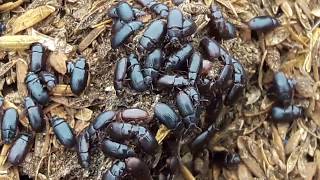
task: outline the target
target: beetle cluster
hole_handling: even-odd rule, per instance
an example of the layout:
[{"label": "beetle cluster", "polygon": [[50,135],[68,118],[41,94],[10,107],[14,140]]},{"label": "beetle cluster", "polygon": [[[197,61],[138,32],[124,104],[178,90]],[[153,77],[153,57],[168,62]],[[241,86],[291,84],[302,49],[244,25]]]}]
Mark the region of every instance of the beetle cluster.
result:
[{"label": "beetle cluster", "polygon": [[[24,100],[25,114],[29,121],[32,131],[39,133],[45,129],[46,125],[42,108],[49,103],[50,99],[49,92],[52,91],[58,82],[56,76],[52,73],[46,70],[46,49],[39,42],[31,45],[30,52],[31,50],[31,57],[29,71],[25,79],[25,81],[29,94]],[[33,141],[33,135],[30,133],[20,133],[19,137],[15,139],[17,133],[19,122],[19,112],[14,108],[6,108],[5,110],[3,106],[4,100],[1,96],[0,101],[0,107],[4,114],[0,113],[2,121],[1,132],[3,143],[8,144],[13,143],[8,156],[8,161],[14,165],[19,165],[24,159]],[[87,84],[88,78],[88,64],[84,58],[80,58],[74,63],[69,61],[66,65],[71,76],[70,84],[72,92],[77,95],[80,95],[84,90]],[[50,120],[55,134],[60,143],[67,147],[72,147],[75,143],[75,137],[71,128],[65,120],[54,115]]]},{"label": "beetle cluster", "polygon": [[[232,106],[241,96],[246,85],[246,73],[240,62],[231,55],[215,40],[205,36],[201,40],[198,48],[186,37],[194,35],[197,28],[192,19],[185,18],[179,8],[167,9],[163,8],[162,15],[157,11],[160,18],[149,23],[136,43],[137,53],[130,53],[125,57],[119,58],[115,66],[114,79],[114,88],[119,97],[127,84],[127,79],[130,79],[130,87],[137,92],[160,90],[168,90],[175,93],[175,104],[179,113],[175,112],[175,107],[169,103],[158,102],[154,108],[154,118],[172,132],[173,137],[184,144],[188,145],[191,151],[196,152],[202,149],[220,128],[216,124],[215,119],[224,105]],[[136,10],[125,2],[120,2],[108,11],[113,20],[111,43],[114,49],[122,48],[127,41],[143,27],[143,23],[136,20]],[[138,156],[124,144],[117,144],[120,140],[116,138],[117,143],[110,140],[103,141],[104,147],[115,145],[118,150],[126,149],[120,157],[108,152],[110,156],[120,159],[113,164],[110,170],[106,172],[105,176],[113,174],[114,179],[122,177],[124,173],[134,175],[129,173],[125,163],[128,156]],[[224,19],[220,10],[217,6],[211,5],[211,21],[209,25],[213,27],[213,34],[219,38],[228,39],[235,37],[235,27]],[[137,126],[125,123],[111,123],[106,127],[108,135],[113,139],[111,129],[121,129],[122,135],[126,137],[125,133],[139,134]],[[222,159],[223,164],[237,164],[240,160],[239,155],[231,153],[216,153],[215,159]],[[207,76],[214,61],[218,61],[224,66],[219,72],[218,77]],[[200,124],[200,112],[207,107],[207,128]],[[152,10],[148,3],[158,4],[153,1],[137,1]],[[138,143],[145,152],[147,152],[142,143]],[[209,106],[204,105],[203,99],[209,102]],[[176,152],[171,155],[175,156],[180,152]],[[139,142],[137,135],[133,135]]]},{"label": "beetle cluster", "polygon": [[293,80],[287,78],[283,72],[277,72],[274,77],[273,84],[269,91],[269,95],[275,99],[276,99],[276,104],[272,108],[271,116],[274,121],[279,122],[292,122],[293,120],[303,116],[303,110],[300,106],[292,105],[292,103],[294,92],[294,84],[295,84]]}]

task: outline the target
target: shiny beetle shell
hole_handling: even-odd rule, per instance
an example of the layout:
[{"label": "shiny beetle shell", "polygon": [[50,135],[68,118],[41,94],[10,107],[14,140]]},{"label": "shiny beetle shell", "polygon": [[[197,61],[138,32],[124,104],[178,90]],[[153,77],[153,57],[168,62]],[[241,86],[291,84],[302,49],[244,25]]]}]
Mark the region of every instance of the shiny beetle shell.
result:
[{"label": "shiny beetle shell", "polygon": [[20,134],[19,136],[12,145],[7,158],[10,163],[15,166],[20,165],[24,160],[26,156],[29,151],[32,144],[32,137],[30,134],[22,133],[24,134]]},{"label": "shiny beetle shell", "polygon": [[1,135],[2,139],[5,144],[10,144],[14,139],[16,135],[19,116],[17,110],[13,108],[9,108],[5,110],[2,120],[1,127]]},{"label": "shiny beetle shell", "polygon": [[89,72],[89,66],[85,58],[81,57],[74,63],[74,67],[71,74],[71,79],[70,83],[71,85],[71,89],[74,94],[79,95],[84,91],[87,85]]},{"label": "shiny beetle shell", "polygon": [[74,134],[71,127],[70,126],[63,118],[60,118],[56,116],[54,116],[51,120],[51,125],[53,129],[54,133],[61,144],[65,146],[67,148],[72,148],[76,143],[75,135]]}]

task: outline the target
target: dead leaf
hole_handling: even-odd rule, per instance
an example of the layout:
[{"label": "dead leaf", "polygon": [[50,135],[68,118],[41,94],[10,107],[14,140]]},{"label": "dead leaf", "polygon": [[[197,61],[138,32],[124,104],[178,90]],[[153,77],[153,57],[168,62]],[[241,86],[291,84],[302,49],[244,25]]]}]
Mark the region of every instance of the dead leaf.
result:
[{"label": "dead leaf", "polygon": [[75,118],[82,121],[90,121],[90,120],[92,117],[93,111],[87,108],[85,108],[78,110],[75,114]]},{"label": "dead leaf", "polygon": [[261,93],[260,89],[256,88],[257,87],[252,87],[246,94],[247,102],[246,100],[246,105],[254,104],[254,103],[258,101],[261,95]]},{"label": "dead leaf", "polygon": [[279,27],[278,27],[272,31],[266,34],[265,39],[266,46],[273,46],[279,44],[288,38],[290,34],[288,31],[286,27],[282,26],[281,26]]},{"label": "dead leaf", "polygon": [[68,114],[66,112],[64,107],[62,106],[58,106],[56,107],[51,109],[50,114],[51,112],[51,117],[56,116],[61,117],[59,118],[67,119]]},{"label": "dead leaf", "polygon": [[281,138],[276,127],[274,125],[270,126],[272,127],[272,139],[273,147],[276,149],[277,153],[279,156],[281,160],[281,161],[285,162],[285,152],[283,143]]},{"label": "dead leaf", "polygon": [[280,68],[281,64],[281,60],[280,53],[278,49],[274,47],[270,47],[267,49],[267,53],[266,58],[265,60],[270,69],[274,72],[278,72]]},{"label": "dead leaf", "polygon": [[206,4],[209,8],[211,4],[212,4],[213,0],[204,0],[205,6]]},{"label": "dead leaf", "polygon": [[302,10],[299,5],[298,2],[295,2],[294,5],[296,12],[296,13],[298,17],[299,21],[304,28],[309,31],[310,29],[311,31],[311,26],[309,21],[306,15],[306,14],[303,13]]},{"label": "dead leaf", "polygon": [[289,139],[286,145],[285,146],[285,152],[287,155],[292,153],[297,147],[300,141],[300,139],[303,133],[304,133],[304,129],[302,128],[300,128],[300,129],[291,134]]},{"label": "dead leaf", "polygon": [[320,6],[316,7],[315,8],[311,10],[311,14],[317,17],[320,17]]},{"label": "dead leaf", "polygon": [[251,173],[245,165],[241,163],[241,164],[238,165],[238,176],[239,180],[253,180],[253,177]]},{"label": "dead leaf", "polygon": [[156,137],[155,137],[158,143],[161,144],[162,144],[162,142],[167,136],[170,132],[170,130],[165,126],[162,124],[161,124],[156,134]]},{"label": "dead leaf", "polygon": [[58,72],[63,75],[65,75],[67,71],[67,67],[66,63],[68,59],[67,55],[59,51],[57,52],[51,52],[48,58],[48,60],[51,66]]},{"label": "dead leaf", "polygon": [[282,5],[280,6],[282,10],[288,18],[294,17],[293,16],[293,11],[288,1],[282,1],[284,2],[280,4]]},{"label": "dead leaf", "polygon": [[27,11],[16,19],[12,25],[12,29],[13,29],[12,33],[15,34],[32,26],[42,21],[43,20],[55,11],[55,9],[53,6],[45,5],[44,6],[40,6],[34,9],[31,9]]},{"label": "dead leaf", "polygon": [[265,177],[264,172],[261,168],[257,161],[252,157],[247,149],[245,144],[247,136],[239,136],[237,140],[237,144],[238,146],[239,152],[241,159],[248,168],[255,176],[259,178],[263,178]]},{"label": "dead leaf", "polygon": [[303,148],[299,147],[295,149],[294,150],[290,155],[287,161],[287,174],[288,174],[293,170],[296,165],[299,158],[301,154],[301,149]]},{"label": "dead leaf", "polygon": [[37,31],[32,28],[30,29],[32,30],[28,31],[28,34],[35,36],[40,37],[40,38],[39,42],[44,46],[50,50],[56,52],[54,51],[58,51],[67,54],[73,51],[74,50],[73,46],[70,45],[65,42],[63,42],[64,47],[56,43],[60,43],[59,39],[58,38],[54,38],[41,33]]},{"label": "dead leaf", "polygon": [[25,79],[28,71],[28,64],[23,59],[19,58],[17,61],[16,65],[17,79],[17,86],[18,92],[20,96],[24,97],[28,95],[28,91],[25,83]]},{"label": "dead leaf", "polygon": [[24,1],[25,0],[19,0],[12,2],[8,2],[0,5],[0,13],[8,12],[9,11],[16,8],[21,5]]}]

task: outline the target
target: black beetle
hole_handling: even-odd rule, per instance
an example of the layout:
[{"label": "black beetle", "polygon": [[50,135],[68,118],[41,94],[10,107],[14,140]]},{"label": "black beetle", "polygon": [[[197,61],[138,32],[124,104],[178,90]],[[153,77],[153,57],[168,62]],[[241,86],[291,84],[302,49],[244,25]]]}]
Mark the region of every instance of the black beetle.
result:
[{"label": "black beetle", "polygon": [[0,37],[6,30],[6,25],[2,22],[0,22]]},{"label": "black beetle", "polygon": [[100,147],[103,152],[105,155],[120,159],[123,159],[129,157],[135,156],[136,154],[132,148],[126,145],[115,142],[108,139],[104,139],[100,146]]},{"label": "black beetle", "polygon": [[280,22],[276,19],[270,16],[258,16],[256,17],[255,17],[250,20],[249,19],[248,25],[251,30],[267,32],[272,30],[279,26],[280,26]]},{"label": "black beetle", "polygon": [[197,26],[195,22],[191,19],[184,19],[183,23],[183,27],[182,32],[183,36],[186,37],[191,35],[196,32],[197,28]]},{"label": "black beetle", "polygon": [[200,94],[197,88],[196,88],[192,86],[185,88],[182,90],[189,96],[193,103],[194,107],[198,107],[200,104]]},{"label": "black beetle", "polygon": [[201,54],[198,52],[194,52],[190,58],[190,62],[187,64],[189,64],[188,71],[188,78],[192,86],[193,85],[194,85],[198,77],[199,72],[200,73],[202,66],[203,59],[202,58]]},{"label": "black beetle", "polygon": [[41,83],[38,75],[33,72],[29,72],[26,77],[26,81],[27,87],[32,98],[33,98],[39,103],[42,105],[46,105],[49,101],[50,100],[49,97],[48,93],[46,89]]},{"label": "black beetle", "polygon": [[116,6],[116,7],[110,9],[109,13],[109,17],[116,17],[125,22],[129,22],[134,20],[135,19],[135,15],[133,10],[131,6],[126,2],[119,2]]},{"label": "black beetle", "polygon": [[77,143],[76,148],[77,152],[78,160],[83,168],[88,168],[90,164],[90,136],[88,132],[87,132],[85,128],[78,136],[77,139]]},{"label": "black beetle", "polygon": [[238,153],[234,153],[223,151],[219,151],[221,152],[214,152],[212,153],[212,157],[211,162],[215,163],[219,165],[221,165],[228,168],[230,167],[234,167],[240,164],[241,160],[240,155]]},{"label": "black beetle", "polygon": [[43,71],[39,73],[39,77],[41,81],[45,84],[46,84],[47,89],[50,91],[55,87],[57,83],[57,79],[56,79],[55,75],[49,72],[47,72]]},{"label": "black beetle", "polygon": [[119,95],[122,89],[123,89],[125,77],[126,77],[127,67],[127,58],[120,58],[122,59],[118,60],[115,68],[113,84],[114,86],[115,91],[116,89],[116,94]]},{"label": "black beetle", "polygon": [[234,78],[232,87],[228,93],[225,103],[226,105],[230,105],[235,103],[240,97],[246,86],[247,79],[245,70],[239,61],[232,57],[232,64],[234,68]]},{"label": "black beetle", "polygon": [[30,71],[37,73],[43,70],[44,70],[45,66],[45,49],[42,44],[38,43],[35,43],[31,45],[31,57],[30,68],[29,66]]},{"label": "black beetle", "polygon": [[133,34],[138,30],[143,27],[143,23],[139,21],[132,21],[128,23],[123,25],[119,30],[120,31],[116,31],[112,37],[111,42],[111,46],[114,50],[115,49],[119,47]]},{"label": "black beetle", "polygon": [[104,111],[106,112],[102,112],[96,117],[95,121],[90,124],[87,130],[88,134],[89,132],[90,137],[94,136],[96,133],[98,131],[108,126],[114,119],[116,115],[117,114],[113,111]]},{"label": "black beetle", "polygon": [[217,58],[221,56],[222,52],[219,52],[224,49],[222,49],[217,41],[209,38],[210,37],[204,37],[200,42],[200,47],[204,52],[207,58],[211,61],[213,61],[214,58]]},{"label": "black beetle", "polygon": [[145,60],[144,65],[143,73],[145,78],[148,79],[152,79],[152,82],[156,82],[159,76],[159,70],[161,69],[164,59],[164,54],[162,50],[160,49],[155,49],[154,51],[149,54],[148,55]]},{"label": "black beetle", "polygon": [[125,158],[126,169],[129,175],[133,176],[135,179],[146,180],[152,180],[152,179],[149,168],[148,167],[143,161],[135,157],[130,157],[126,159]]},{"label": "black beetle", "polygon": [[76,143],[75,135],[74,134],[71,127],[70,126],[64,119],[56,116],[53,116],[51,120],[51,125],[53,129],[54,133],[61,144],[67,148],[72,148]]},{"label": "black beetle", "polygon": [[43,117],[43,113],[41,107],[38,106],[31,97],[26,97],[25,100],[24,104],[26,111],[27,116],[30,124],[33,130],[37,132],[42,132],[44,129],[46,125],[46,123]]},{"label": "black beetle", "polygon": [[148,129],[138,125],[133,125],[128,123],[124,123],[112,122],[107,128],[107,132],[111,138],[121,141],[122,140],[133,139],[137,140],[143,150],[144,151],[150,154],[154,153],[154,152],[158,146],[158,144],[155,138]]},{"label": "black beetle", "polygon": [[169,8],[164,4],[157,2],[154,0],[137,0],[137,2],[153,11],[157,14],[161,16],[162,17],[166,17],[168,16]]},{"label": "black beetle", "polygon": [[183,34],[182,29],[183,31],[183,26],[184,18],[182,13],[179,8],[175,8],[170,10],[167,19],[167,34],[170,41],[171,42],[178,42],[178,41],[182,36]]},{"label": "black beetle", "polygon": [[290,105],[290,106],[284,108],[276,106],[273,107],[272,110],[271,116],[274,121],[277,122],[291,122],[296,119],[300,117],[303,117],[303,109],[300,107],[294,105]]},{"label": "black beetle", "polygon": [[5,110],[2,120],[1,129],[1,135],[2,139],[5,144],[10,144],[14,139],[16,135],[17,127],[19,119],[19,116],[17,110],[14,108],[9,108]]},{"label": "black beetle", "polygon": [[167,58],[168,60],[165,64],[165,69],[170,71],[171,70],[179,69],[183,67],[183,65],[186,65],[187,59],[192,55],[193,51],[193,46],[190,44],[186,44],[180,49],[176,52],[175,52]]},{"label": "black beetle", "polygon": [[203,149],[203,148],[209,141],[218,130],[214,125],[210,125],[208,129],[200,134],[200,135],[197,136],[190,145],[190,147],[191,151],[196,152],[197,152]]},{"label": "black beetle", "polygon": [[137,108],[129,108],[118,112],[116,116],[117,121],[124,122],[128,122],[143,123],[147,123],[152,119],[149,116],[148,112],[147,112],[144,110]]},{"label": "black beetle", "polygon": [[126,174],[126,166],[125,162],[121,161],[116,161],[103,175],[102,179],[105,180],[119,180],[125,176]]},{"label": "black beetle", "polygon": [[211,8],[211,14],[210,19],[211,19],[210,23],[212,27],[212,31],[214,36],[219,39],[222,38],[227,40],[228,39],[236,38],[234,37],[236,36],[235,27],[231,23],[226,21],[224,18],[222,13],[219,7],[212,3]]},{"label": "black beetle", "polygon": [[139,41],[139,44],[138,49],[140,52],[147,51],[151,51],[155,49],[157,45],[163,38],[166,33],[166,25],[165,21],[161,20],[156,20],[152,22],[151,22],[149,26],[147,27]]},{"label": "black beetle", "polygon": [[85,58],[81,57],[80,57],[73,63],[69,62],[68,65],[68,72],[71,73],[71,78],[70,83],[72,92],[77,95],[80,95],[85,89],[87,85],[88,81],[89,70],[89,66]]},{"label": "black beetle", "polygon": [[12,145],[7,158],[8,158],[8,160],[12,165],[16,166],[22,163],[24,160],[26,156],[29,151],[33,141],[32,135],[24,133],[23,133],[19,135],[19,136]]},{"label": "black beetle", "polygon": [[286,106],[289,105],[293,97],[294,85],[293,81],[287,78],[283,72],[277,72],[274,76],[273,85],[270,90],[273,91],[270,93],[274,93],[275,98],[284,105]]},{"label": "black beetle", "polygon": [[157,80],[157,85],[160,87],[166,88],[181,87],[187,86],[191,84],[190,83],[189,80],[183,77],[184,76],[172,75],[165,75],[161,77],[160,77],[158,81]]},{"label": "black beetle", "polygon": [[191,99],[184,91],[180,91],[177,96],[176,99],[177,106],[180,113],[182,117],[184,123],[188,129],[192,129],[197,127],[198,121],[199,120],[197,116],[196,110],[193,105],[193,103]]},{"label": "black beetle", "polygon": [[3,107],[4,103],[4,99],[1,95],[0,98],[0,119],[1,121],[4,109]]},{"label": "black beetle", "polygon": [[139,92],[142,92],[148,89],[148,85],[150,85],[152,81],[149,77],[148,79],[144,77],[142,72],[141,67],[139,63],[138,58],[136,54],[131,53],[128,58],[128,63],[129,61],[128,68],[131,85],[133,89]]},{"label": "black beetle", "polygon": [[183,128],[183,124],[181,120],[173,109],[166,104],[162,103],[157,103],[154,108],[154,115],[156,119],[158,119],[161,124],[163,124],[169,129],[179,133],[182,128]]}]

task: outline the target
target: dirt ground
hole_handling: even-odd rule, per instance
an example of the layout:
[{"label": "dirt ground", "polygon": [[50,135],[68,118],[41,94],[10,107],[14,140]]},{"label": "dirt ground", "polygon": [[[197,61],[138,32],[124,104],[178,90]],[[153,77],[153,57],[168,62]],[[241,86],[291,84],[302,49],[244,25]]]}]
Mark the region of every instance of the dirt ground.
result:
[{"label": "dirt ground", "polygon": [[[320,138],[319,63],[320,31],[319,27],[320,7],[318,0],[267,0],[238,0],[234,1],[224,0],[205,0],[201,1],[185,0],[179,7],[186,17],[192,17],[198,26],[197,32],[190,40],[196,48],[201,38],[208,34],[208,16],[210,4],[214,3],[222,9],[225,19],[234,24],[237,30],[237,38],[220,42],[222,46],[244,66],[247,76],[247,85],[242,97],[232,106],[223,108],[223,116],[224,128],[211,139],[206,149],[197,154],[192,154],[187,147],[182,147],[180,154],[182,163],[173,179],[295,179],[320,179],[320,149],[318,144]],[[92,161],[89,169],[83,169],[78,163],[77,155],[75,149],[65,149],[54,136],[49,120],[53,115],[64,117],[77,134],[90,124],[100,112],[107,110],[119,110],[131,107],[144,108],[152,117],[154,105],[158,102],[164,102],[175,105],[173,91],[148,91],[141,93],[134,92],[128,85],[120,96],[116,96],[113,86],[113,77],[116,60],[134,51],[143,31],[136,33],[125,46],[116,50],[112,49],[110,43],[112,21],[105,12],[118,1],[102,0],[56,0],[38,0],[28,1],[18,0],[0,5],[0,21],[7,25],[7,29],[0,38],[0,93],[5,99],[5,108],[10,107],[17,108],[20,114],[19,132],[32,132],[23,110],[23,99],[28,93],[24,82],[30,60],[30,44],[40,42],[48,49],[47,60],[47,69],[58,76],[59,84],[51,93],[51,103],[44,108],[47,125],[44,133],[34,133],[34,143],[24,162],[18,167],[11,166],[6,160],[10,145],[2,145],[0,157],[0,179],[16,179],[28,177],[34,179],[101,179],[103,173],[111,166],[114,159],[106,157],[99,149],[99,143],[107,135],[101,131],[93,142],[91,149]],[[270,117],[270,111],[275,102],[267,97],[267,91],[271,86],[274,73],[283,71],[287,77],[296,81],[293,103],[303,107],[305,117],[296,119],[291,123],[276,123]],[[80,55],[86,58],[90,66],[90,80],[84,93],[78,97],[73,95],[68,84],[71,76],[66,72],[66,62],[75,60]],[[261,15],[269,15],[277,18],[282,25],[267,33],[250,31],[246,23],[252,18]],[[210,162],[210,153],[218,151],[238,152],[241,158],[241,163],[234,167],[226,167]],[[167,144],[163,142],[163,145],[154,156],[139,155],[152,168],[151,172],[154,178],[158,179],[158,169],[168,156]],[[139,19],[146,24],[155,18],[155,14],[143,8],[147,14]],[[157,134],[159,124],[154,120],[143,126],[150,127],[153,134]],[[221,69],[221,64],[217,61],[209,74],[216,77]],[[201,124],[205,127],[204,117],[206,113],[204,109],[201,113]],[[157,138],[162,135],[168,139],[172,138],[170,134],[166,135],[158,132]],[[170,7],[176,6],[169,0],[164,2]],[[128,2],[141,9],[140,5],[133,1]]]}]

